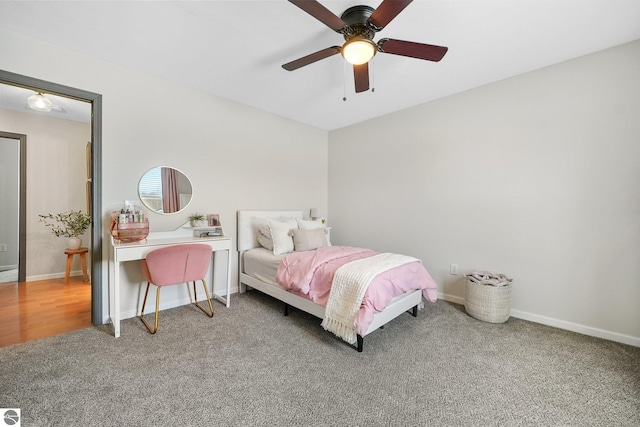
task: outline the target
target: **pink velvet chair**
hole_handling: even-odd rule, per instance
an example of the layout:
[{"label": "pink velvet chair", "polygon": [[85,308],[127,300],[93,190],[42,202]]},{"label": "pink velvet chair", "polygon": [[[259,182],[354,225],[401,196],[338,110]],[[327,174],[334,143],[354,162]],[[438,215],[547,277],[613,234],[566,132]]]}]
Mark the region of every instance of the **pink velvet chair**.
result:
[{"label": "pink velvet chair", "polygon": [[[208,245],[196,244],[183,244],[154,250],[148,254],[141,264],[142,272],[148,283],[145,294],[140,317],[150,333],[155,334],[158,329],[158,319],[160,292],[161,287],[171,285],[193,282],[193,292],[194,304],[210,317],[215,314],[204,278],[210,264],[212,252]],[[153,329],[143,316],[150,284],[157,286],[156,295],[155,323]],[[209,312],[197,302],[196,284],[198,280],[202,281],[209,307]]]}]

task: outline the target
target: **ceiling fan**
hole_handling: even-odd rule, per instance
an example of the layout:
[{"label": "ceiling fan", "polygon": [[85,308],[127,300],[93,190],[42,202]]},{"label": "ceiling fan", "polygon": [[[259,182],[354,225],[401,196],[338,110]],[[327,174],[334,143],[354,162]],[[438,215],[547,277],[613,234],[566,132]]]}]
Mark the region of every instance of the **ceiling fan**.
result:
[{"label": "ceiling fan", "polygon": [[338,17],[315,0],[287,0],[295,5],[338,33],[343,35],[346,41],[342,46],[333,46],[300,58],[281,66],[286,70],[292,71],[339,53],[349,62],[353,64],[354,72],[355,89],[356,93],[367,91],[369,87],[369,77],[368,62],[378,52],[398,55],[437,62],[441,60],[449,48],[439,46],[386,38],[380,39],[376,44],[373,40],[375,33],[379,32],[414,0],[383,0],[377,9],[364,5],[353,6],[345,11]]}]

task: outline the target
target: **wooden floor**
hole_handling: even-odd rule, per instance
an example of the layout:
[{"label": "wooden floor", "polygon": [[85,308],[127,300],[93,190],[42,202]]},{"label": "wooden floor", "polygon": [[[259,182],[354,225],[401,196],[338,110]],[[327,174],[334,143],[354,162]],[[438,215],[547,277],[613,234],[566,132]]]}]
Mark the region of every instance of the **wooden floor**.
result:
[{"label": "wooden floor", "polygon": [[82,276],[71,277],[68,284],[64,285],[64,278],[39,281],[0,283],[0,347],[12,345],[89,327],[91,326],[91,284],[83,281]]}]

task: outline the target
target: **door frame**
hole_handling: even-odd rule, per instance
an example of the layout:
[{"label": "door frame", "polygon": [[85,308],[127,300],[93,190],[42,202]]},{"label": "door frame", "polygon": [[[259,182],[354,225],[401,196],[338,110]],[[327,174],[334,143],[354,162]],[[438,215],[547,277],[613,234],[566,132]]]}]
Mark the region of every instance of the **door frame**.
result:
[{"label": "door frame", "polygon": [[[92,109],[91,120],[91,140],[92,144],[91,157],[91,216],[92,220],[91,247],[92,252],[91,261],[91,318],[93,326],[103,324],[103,301],[102,246],[103,227],[101,199],[102,163],[101,159],[102,149],[102,95],[95,93],[51,82],[6,71],[0,69],[0,83],[52,94],[87,102],[91,104]],[[26,220],[25,215],[21,215],[21,220]]]},{"label": "door frame", "polygon": [[[18,238],[19,243],[26,241],[26,183],[27,175],[26,170],[27,164],[26,159],[27,139],[27,135],[1,131],[0,129],[0,138],[4,138],[17,140],[19,145],[19,168],[18,172],[19,186],[19,201],[18,206],[19,230]],[[22,282],[26,281],[26,245],[22,244],[18,244],[18,281]]]}]

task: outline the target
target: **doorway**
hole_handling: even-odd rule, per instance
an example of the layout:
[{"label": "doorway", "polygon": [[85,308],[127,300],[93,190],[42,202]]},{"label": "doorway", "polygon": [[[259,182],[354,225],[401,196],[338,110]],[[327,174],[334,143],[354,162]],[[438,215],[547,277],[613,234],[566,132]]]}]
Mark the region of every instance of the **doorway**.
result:
[{"label": "doorway", "polygon": [[[91,321],[93,325],[103,324],[103,302],[102,257],[102,239],[103,227],[101,214],[102,210],[101,203],[101,153],[102,105],[102,96],[95,93],[6,71],[0,69],[0,83],[24,88],[40,92],[44,92],[77,100],[91,103],[91,143],[92,147],[90,160],[91,170],[91,199],[90,203],[92,220],[91,237]],[[19,245],[26,248],[26,235],[24,235],[24,245]]]},{"label": "doorway", "polygon": [[0,225],[0,272],[5,278],[0,282],[8,280],[26,281],[26,245],[19,243],[26,240],[26,147],[26,135],[0,131],[0,172],[3,184],[0,189],[0,198],[3,202],[0,211],[0,215],[3,219]]}]

